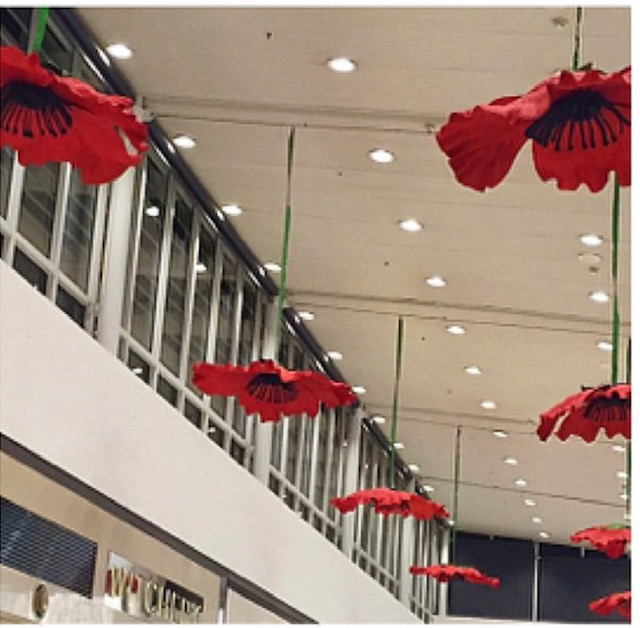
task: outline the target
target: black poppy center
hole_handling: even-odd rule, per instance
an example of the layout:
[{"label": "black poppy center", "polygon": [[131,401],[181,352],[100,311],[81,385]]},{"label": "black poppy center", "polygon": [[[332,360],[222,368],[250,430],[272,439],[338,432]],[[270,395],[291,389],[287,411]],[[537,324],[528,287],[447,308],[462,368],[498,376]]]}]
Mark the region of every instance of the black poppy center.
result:
[{"label": "black poppy center", "polygon": [[261,401],[276,404],[280,404],[293,401],[298,397],[299,391],[295,384],[283,382],[277,374],[266,373],[258,375],[252,378],[247,385],[247,391],[255,398]]},{"label": "black poppy center", "polygon": [[574,150],[574,148],[591,149],[615,143],[625,128],[631,125],[629,117],[624,115],[621,109],[630,107],[623,105],[617,105],[606,98],[600,93],[591,89],[581,89],[573,92],[553,103],[547,112],[528,127],[525,132],[525,136],[546,147],[552,145],[556,151],[565,150]]},{"label": "black poppy center", "polygon": [[620,421],[624,422],[629,420],[630,416],[630,399],[620,399],[616,394],[611,397],[605,397],[594,400],[585,408],[584,415],[585,419],[591,420],[603,424],[611,422]]},{"label": "black poppy center", "polygon": [[22,81],[11,81],[1,89],[1,108],[0,125],[5,132],[30,138],[48,136],[56,138],[65,135],[72,126],[73,122],[69,104],[64,100],[47,88],[38,86]]}]

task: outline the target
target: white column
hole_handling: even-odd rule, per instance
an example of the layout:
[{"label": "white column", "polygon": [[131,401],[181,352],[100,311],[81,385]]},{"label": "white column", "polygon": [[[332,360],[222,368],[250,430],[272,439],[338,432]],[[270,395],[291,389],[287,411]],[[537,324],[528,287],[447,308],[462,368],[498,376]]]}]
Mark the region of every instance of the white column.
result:
[{"label": "white column", "polygon": [[[344,496],[350,494],[358,489],[360,440],[361,424],[365,414],[361,408],[358,408],[353,411],[353,416],[349,419],[347,435],[347,444],[345,456],[345,468],[344,485],[342,493]],[[347,556],[351,560],[354,544],[356,513],[343,516],[342,521],[343,528],[342,533],[342,550]]]},{"label": "white column", "polygon": [[[272,423],[263,423],[260,419],[256,417],[255,426],[255,440],[254,463],[253,473],[263,484],[268,485],[273,425]],[[265,307],[265,335],[262,353],[263,359],[271,359],[275,360],[277,352],[276,341],[276,332],[279,322],[279,316],[277,303],[273,302],[269,302]]]},{"label": "white column", "polygon": [[99,303],[97,337],[99,342],[112,353],[117,354],[126,282],[127,260],[135,181],[135,168],[131,167],[112,183],[107,230],[107,237],[103,271],[102,292]]}]

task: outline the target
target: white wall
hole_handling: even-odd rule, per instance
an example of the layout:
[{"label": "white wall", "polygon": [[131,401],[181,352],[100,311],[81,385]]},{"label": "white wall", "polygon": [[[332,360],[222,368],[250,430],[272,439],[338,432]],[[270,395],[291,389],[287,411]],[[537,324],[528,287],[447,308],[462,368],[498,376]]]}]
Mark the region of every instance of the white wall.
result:
[{"label": "white wall", "polygon": [[310,526],[300,520],[279,499],[199,432],[181,415],[3,262],[0,266],[0,429],[4,434],[207,555],[321,623],[420,623],[413,615]]}]

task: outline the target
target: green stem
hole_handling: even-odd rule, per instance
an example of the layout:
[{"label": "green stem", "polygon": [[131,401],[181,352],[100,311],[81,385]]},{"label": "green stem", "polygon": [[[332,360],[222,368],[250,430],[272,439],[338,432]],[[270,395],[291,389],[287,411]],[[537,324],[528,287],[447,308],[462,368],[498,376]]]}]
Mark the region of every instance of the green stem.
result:
[{"label": "green stem", "polygon": [[398,321],[396,347],[395,374],[392,413],[391,436],[391,459],[388,473],[389,477],[388,482],[390,488],[395,488],[396,445],[397,433],[397,416],[399,397],[399,387],[401,374],[402,352],[404,325],[403,317],[399,317]]},{"label": "green stem", "polygon": [[620,187],[617,173],[614,178],[614,192],[612,212],[612,263],[611,261],[612,275],[613,308],[612,319],[612,342],[611,383],[614,385],[618,383],[619,345],[620,326],[618,296],[618,262],[619,240],[620,204]]},{"label": "green stem", "polygon": [[579,69],[580,65],[582,30],[583,9],[580,7],[576,7],[576,21],[574,33],[574,46],[572,62],[572,70],[575,71]]},{"label": "green stem", "polygon": [[35,53],[39,53],[42,47],[49,15],[49,8],[42,7],[37,9],[37,21],[35,33],[32,45],[31,46],[30,52]]},{"label": "green stem", "polygon": [[[625,511],[627,522],[630,526],[631,500],[631,474],[632,454],[631,441],[629,440],[626,445],[626,450],[625,454],[626,458],[626,496]],[[627,347],[627,358],[626,373],[627,377],[626,382],[631,383],[631,339],[629,339]]]},{"label": "green stem", "polygon": [[289,133],[287,147],[287,173],[284,228],[282,249],[281,256],[281,268],[278,297],[278,311],[275,335],[276,356],[278,355],[280,334],[282,326],[284,322],[283,312],[287,291],[287,275],[289,259],[289,246],[291,226],[291,187],[294,143],[295,127],[292,127]]},{"label": "green stem", "polygon": [[458,515],[458,500],[459,486],[460,464],[460,447],[461,427],[457,425],[455,436],[454,470],[454,484],[453,519],[453,526],[451,536],[451,548],[449,562],[452,565],[455,561],[456,544]]}]

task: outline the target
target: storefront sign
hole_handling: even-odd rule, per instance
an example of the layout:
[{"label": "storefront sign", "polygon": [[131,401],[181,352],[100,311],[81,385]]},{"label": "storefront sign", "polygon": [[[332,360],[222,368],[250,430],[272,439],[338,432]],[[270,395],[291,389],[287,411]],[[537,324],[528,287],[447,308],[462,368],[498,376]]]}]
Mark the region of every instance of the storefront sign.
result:
[{"label": "storefront sign", "polygon": [[196,623],[204,605],[203,598],[179,585],[157,575],[139,566],[133,564],[110,551],[105,581],[105,603],[110,607],[138,618],[167,623]]}]

